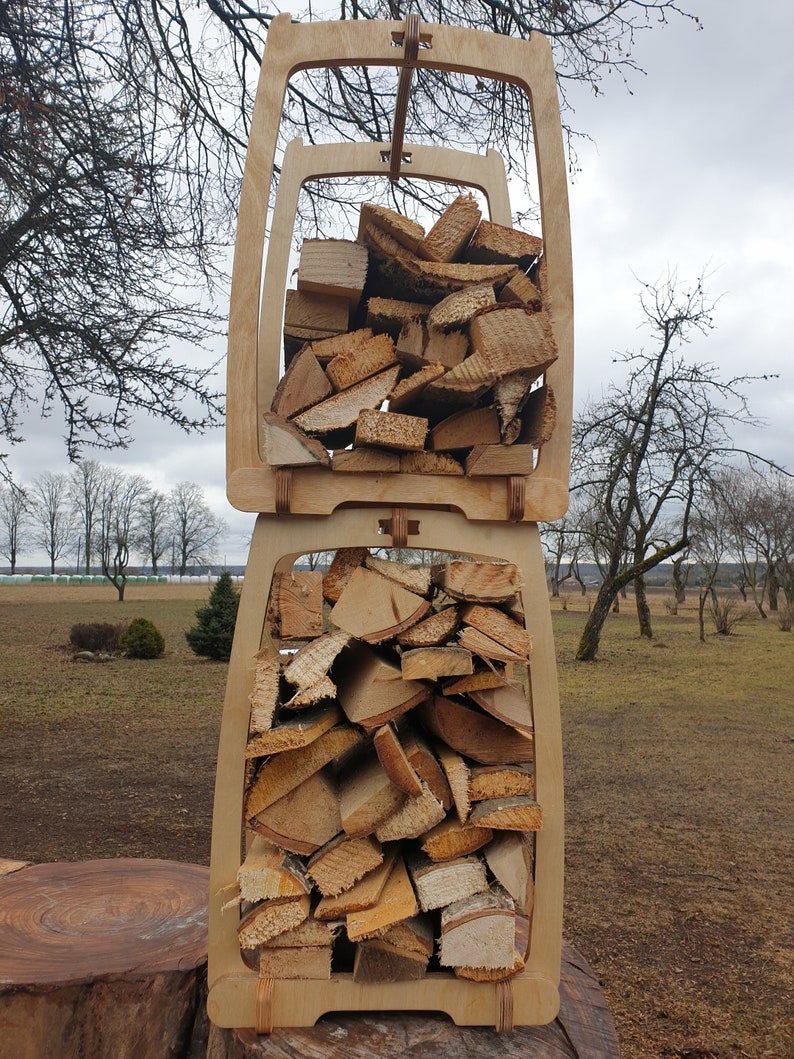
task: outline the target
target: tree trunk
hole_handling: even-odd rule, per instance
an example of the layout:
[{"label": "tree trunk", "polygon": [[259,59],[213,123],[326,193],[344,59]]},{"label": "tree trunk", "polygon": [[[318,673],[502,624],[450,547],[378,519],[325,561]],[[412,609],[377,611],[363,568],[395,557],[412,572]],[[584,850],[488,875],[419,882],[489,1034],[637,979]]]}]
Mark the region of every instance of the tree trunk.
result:
[{"label": "tree trunk", "polygon": [[650,609],[648,603],[644,577],[640,576],[635,578],[634,585],[637,614],[638,616],[640,636],[651,639],[653,635],[652,631],[651,616]]},{"label": "tree trunk", "polygon": [[698,617],[699,638],[700,642],[705,643],[705,626],[704,619],[705,605],[708,593],[706,590],[700,592],[699,596]]},{"label": "tree trunk", "polygon": [[779,597],[780,585],[776,570],[774,565],[770,564],[767,581],[769,606],[770,612],[776,613],[779,608]]},{"label": "tree trunk", "polygon": [[588,616],[577,650],[575,657],[577,661],[594,661],[599,650],[601,632],[613,603],[617,601],[617,590],[613,582],[604,581],[600,587],[591,611]]}]

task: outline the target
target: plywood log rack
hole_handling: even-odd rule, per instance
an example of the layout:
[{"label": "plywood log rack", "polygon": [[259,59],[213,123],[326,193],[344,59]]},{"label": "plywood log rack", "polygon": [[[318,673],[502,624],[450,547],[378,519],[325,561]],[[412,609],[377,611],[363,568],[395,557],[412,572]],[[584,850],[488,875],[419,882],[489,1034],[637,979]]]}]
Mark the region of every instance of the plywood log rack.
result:
[{"label": "plywood log rack", "polygon": [[[442,1012],[460,1026],[491,1026],[498,1031],[555,1023],[560,1005],[563,838],[562,755],[555,657],[537,521],[561,517],[567,506],[572,404],[572,284],[566,177],[555,79],[548,42],[536,33],[527,41],[421,23],[359,21],[297,25],[281,14],[271,23],[255,105],[241,197],[230,303],[227,403],[227,493],[233,506],[258,513],[247,565],[230,665],[219,746],[210,877],[208,1012],[216,1026],[265,1034],[279,1027],[309,1027],[331,1012],[400,1012],[415,1027],[408,1013]],[[515,966],[490,957],[486,969],[505,969],[503,980],[470,980],[483,966],[465,954],[466,964],[392,981],[346,969],[280,978],[258,969],[250,954],[297,923],[314,922],[313,897],[302,891],[306,862],[280,868],[290,893],[244,912],[245,954],[241,950],[241,915],[235,906],[240,870],[254,832],[271,840],[290,822],[269,816],[270,794],[260,803],[268,818],[253,827],[260,791],[285,769],[262,768],[279,757],[246,756],[247,745],[273,746],[266,729],[277,731],[296,702],[284,700],[284,645],[272,618],[275,587],[294,575],[295,560],[307,553],[371,554],[379,549],[407,549],[459,556],[490,570],[504,563],[515,569],[515,587],[497,602],[533,641],[525,688],[504,676],[507,706],[486,691],[458,707],[417,709],[432,681],[405,678],[409,727],[417,717],[431,743],[441,740],[439,725],[463,729],[479,714],[483,731],[503,731],[506,748],[534,746],[534,793],[498,798],[477,811],[489,824],[470,831],[537,826],[534,844],[534,908],[516,909],[494,880],[447,920],[448,938],[477,918],[483,927],[489,915],[504,935],[499,958],[514,960],[513,934],[499,916],[515,921]],[[320,444],[278,421],[273,408],[282,370],[282,313],[298,192],[312,178],[362,174],[440,180],[483,192],[493,224],[511,226],[505,167],[495,152],[481,156],[402,142],[404,110],[411,69],[424,67],[499,79],[516,84],[528,97],[536,152],[541,210],[544,326],[559,356],[542,373],[556,397],[556,425],[527,473],[499,473],[498,458],[483,475],[427,473],[435,455],[412,471],[332,470]],[[283,154],[274,209],[267,218],[283,99],[290,76],[301,70],[349,64],[401,68],[393,142],[307,146],[293,140]],[[372,705],[360,716],[336,694],[333,665],[295,695],[301,708],[330,703],[309,716],[305,729],[291,721],[284,738],[318,739],[312,751],[290,750],[298,767],[302,752],[322,758],[338,732],[363,744],[360,768],[348,754],[334,780],[346,796],[340,835],[327,843],[374,840],[376,812],[386,833],[402,811],[373,748],[373,728],[382,714]],[[399,633],[432,612],[431,600],[454,588],[440,582],[413,606],[403,600],[416,586],[387,589],[395,614],[369,635],[364,625],[350,637],[361,645],[386,640],[392,656],[383,678],[393,683]],[[443,644],[444,662],[421,660],[434,676],[464,673],[442,670],[468,653],[505,675],[513,653],[480,629],[470,629],[472,649]],[[384,857],[397,857],[384,891],[410,906],[409,856],[384,837]],[[270,718],[254,727],[252,704],[263,696],[261,659],[275,665]],[[437,750],[453,785],[468,772],[469,738],[463,751]],[[296,447],[295,463],[267,460],[263,441],[268,430],[284,452]],[[463,827],[469,808],[460,790],[442,826]],[[380,753],[404,754],[398,735],[380,732]],[[274,864],[296,846],[295,836],[275,845]],[[338,602],[334,608],[342,630],[352,627],[349,612]],[[347,936],[367,938],[366,930],[348,915]],[[408,805],[417,811],[427,793],[421,783]],[[308,968],[323,963],[304,948],[297,953]],[[311,796],[304,780],[294,795],[306,804]],[[344,708],[348,715],[339,729],[327,730]],[[328,798],[328,783],[321,781],[317,797]],[[384,723],[401,713],[401,698]],[[493,614],[487,631],[500,634]]]}]

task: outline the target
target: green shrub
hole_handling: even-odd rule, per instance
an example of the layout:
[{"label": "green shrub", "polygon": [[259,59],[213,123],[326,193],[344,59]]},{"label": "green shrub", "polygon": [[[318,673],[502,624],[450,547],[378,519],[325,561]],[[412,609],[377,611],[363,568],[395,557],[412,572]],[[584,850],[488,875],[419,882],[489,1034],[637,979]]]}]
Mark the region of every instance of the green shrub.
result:
[{"label": "green shrub", "polygon": [[119,651],[121,638],[127,628],[126,623],[115,625],[108,623],[80,623],[72,626],[69,635],[69,642],[77,651],[101,652],[111,654]]},{"label": "green shrub", "polygon": [[239,602],[239,596],[235,588],[230,574],[225,570],[218,579],[210,594],[207,604],[196,610],[196,624],[185,633],[187,643],[195,654],[217,660],[228,661],[230,656]]},{"label": "green shrub", "polygon": [[130,623],[120,640],[120,649],[129,657],[146,659],[159,657],[163,652],[165,644],[162,635],[153,622],[145,618],[135,618]]}]

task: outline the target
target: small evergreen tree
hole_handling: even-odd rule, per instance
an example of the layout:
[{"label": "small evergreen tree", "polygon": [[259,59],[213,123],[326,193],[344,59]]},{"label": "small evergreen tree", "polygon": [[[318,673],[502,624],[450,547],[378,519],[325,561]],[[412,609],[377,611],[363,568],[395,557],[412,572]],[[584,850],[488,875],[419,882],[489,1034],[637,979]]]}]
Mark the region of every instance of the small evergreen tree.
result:
[{"label": "small evergreen tree", "polygon": [[163,654],[165,643],[161,633],[150,619],[140,617],[132,620],[120,638],[119,647],[127,657],[143,659],[156,658]]},{"label": "small evergreen tree", "polygon": [[198,608],[196,612],[196,624],[186,632],[186,641],[195,654],[217,660],[228,661],[230,656],[239,601],[239,596],[234,587],[231,575],[225,570],[218,579],[210,594],[207,605]]}]

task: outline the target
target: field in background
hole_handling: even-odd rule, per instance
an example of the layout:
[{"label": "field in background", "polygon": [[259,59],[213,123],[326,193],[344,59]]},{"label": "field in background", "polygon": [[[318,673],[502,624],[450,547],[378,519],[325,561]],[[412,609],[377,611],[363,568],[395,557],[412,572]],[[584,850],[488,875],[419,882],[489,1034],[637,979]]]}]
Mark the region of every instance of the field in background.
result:
[{"label": "field in background", "polygon": [[[603,984],[619,1029],[624,1059],[651,1059],[658,1056],[783,1059],[794,1054],[792,943],[792,806],[794,799],[794,635],[780,632],[774,620],[741,623],[733,636],[698,642],[694,596],[677,617],[665,613],[661,594],[654,597],[655,637],[640,642],[630,599],[607,621],[598,662],[580,665],[571,661],[587,604],[572,593],[566,612],[552,602],[560,677],[566,776],[566,935],[589,960]],[[0,782],[1,856],[39,861],[128,855],[208,862],[216,747],[226,667],[198,659],[188,649],[183,636],[210,589],[205,585],[129,585],[127,602],[119,605],[110,586],[0,586]],[[78,663],[65,648],[72,623],[150,617],[166,636],[166,655],[152,662]]]}]

